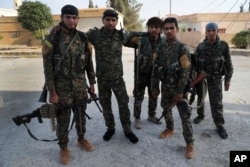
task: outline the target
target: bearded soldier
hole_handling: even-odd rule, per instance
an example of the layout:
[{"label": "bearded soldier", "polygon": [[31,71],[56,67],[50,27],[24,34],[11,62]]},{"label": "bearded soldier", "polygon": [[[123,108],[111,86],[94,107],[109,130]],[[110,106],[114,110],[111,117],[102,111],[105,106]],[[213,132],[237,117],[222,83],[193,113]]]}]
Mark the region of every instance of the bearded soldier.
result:
[{"label": "bearded soldier", "polygon": [[[66,106],[83,100],[83,105],[73,108],[75,120],[76,120],[76,129],[78,137],[77,145],[87,151],[92,151],[93,147],[84,137],[86,130],[85,126],[86,122],[85,113],[87,101],[87,91],[86,74],[87,74],[90,86],[90,91],[93,95],[94,93],[95,75],[92,62],[91,51],[87,36],[82,32],[76,29],[79,19],[78,14],[78,10],[75,6],[69,5],[65,5],[61,10],[61,18],[60,29],[56,32],[49,35],[47,39],[43,42],[43,46],[42,50],[43,56],[44,71],[46,84],[49,92],[49,102],[56,105],[60,104]],[[58,142],[60,149],[60,162],[67,165],[70,161],[69,151],[67,146],[69,141],[68,134],[69,123],[70,123],[71,110],[67,109],[57,114],[57,132]]]}]

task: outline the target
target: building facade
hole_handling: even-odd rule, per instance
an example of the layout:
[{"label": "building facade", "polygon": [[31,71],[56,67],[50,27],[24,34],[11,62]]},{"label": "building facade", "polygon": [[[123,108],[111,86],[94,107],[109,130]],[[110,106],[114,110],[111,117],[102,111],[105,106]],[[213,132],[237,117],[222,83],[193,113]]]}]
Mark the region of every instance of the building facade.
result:
[{"label": "building facade", "polygon": [[228,42],[230,46],[233,46],[231,42],[231,40],[238,32],[246,30],[250,30],[250,12],[245,12],[241,13],[203,13],[187,15],[179,16],[178,19],[180,27],[179,39],[183,41],[185,43],[193,47],[196,47],[198,43],[205,39],[205,28],[206,24],[212,21],[212,22],[216,22],[218,24],[219,32],[220,39]]},{"label": "building facade", "polygon": [[[21,24],[17,21],[17,16],[2,16],[4,17],[0,17],[0,36],[2,36],[2,38],[0,41],[0,45],[29,45],[27,46],[41,45],[41,40],[37,39],[35,39],[35,36],[29,31],[23,28]],[[96,27],[99,28],[103,26],[102,20],[103,12],[108,8],[89,8],[85,9],[80,9],[79,12],[79,19],[80,17],[78,24],[77,29],[82,31],[85,32],[92,28]],[[118,17],[119,17],[117,26],[117,30],[123,27],[123,15],[119,13]],[[58,24],[61,21],[60,14],[56,15],[53,15],[54,24],[53,26]],[[45,30],[48,34],[49,32],[52,27]]]}]

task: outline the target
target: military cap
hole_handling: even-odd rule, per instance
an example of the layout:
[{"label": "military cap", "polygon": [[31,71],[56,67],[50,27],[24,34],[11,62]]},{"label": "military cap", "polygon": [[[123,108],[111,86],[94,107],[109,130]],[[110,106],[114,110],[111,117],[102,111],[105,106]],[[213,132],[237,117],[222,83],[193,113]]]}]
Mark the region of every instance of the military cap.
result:
[{"label": "military cap", "polygon": [[211,22],[207,24],[206,27],[206,31],[214,29],[217,30],[218,29],[218,25],[216,23],[212,22]]},{"label": "military cap", "polygon": [[75,6],[71,5],[64,5],[66,6],[62,7],[61,11],[61,15],[69,14],[70,15],[74,15],[78,16],[78,10]]},{"label": "military cap", "polygon": [[104,11],[103,15],[103,19],[106,17],[114,17],[118,19],[118,14],[115,10],[111,9],[108,9]]}]

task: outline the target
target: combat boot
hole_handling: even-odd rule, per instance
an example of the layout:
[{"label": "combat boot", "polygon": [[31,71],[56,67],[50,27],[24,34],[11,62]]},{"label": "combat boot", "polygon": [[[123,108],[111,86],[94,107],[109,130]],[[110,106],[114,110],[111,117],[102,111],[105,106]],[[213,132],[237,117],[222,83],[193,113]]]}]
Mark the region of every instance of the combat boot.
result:
[{"label": "combat boot", "polygon": [[196,124],[199,124],[203,119],[204,121],[204,116],[196,116],[198,117],[194,118],[193,122]]},{"label": "combat boot", "polygon": [[60,153],[60,163],[64,165],[66,165],[70,162],[70,158],[69,151],[67,148],[68,147],[64,148],[61,148]]},{"label": "combat boot", "polygon": [[223,126],[219,126],[218,128],[217,126],[217,131],[219,135],[222,139],[227,139],[228,137],[228,135],[224,127]]},{"label": "combat boot", "polygon": [[194,158],[194,151],[193,144],[187,144],[186,149],[185,157],[188,159],[190,159]]},{"label": "combat boot", "polygon": [[173,135],[174,135],[174,131],[169,129],[166,129],[160,133],[159,138],[162,139],[169,137]]},{"label": "combat boot", "polygon": [[137,129],[141,129],[141,120],[137,118],[136,117],[134,124],[135,122],[135,128]]},{"label": "combat boot", "polygon": [[93,151],[93,147],[87,140],[83,139],[79,140],[78,141],[78,146],[88,152],[89,152]]}]

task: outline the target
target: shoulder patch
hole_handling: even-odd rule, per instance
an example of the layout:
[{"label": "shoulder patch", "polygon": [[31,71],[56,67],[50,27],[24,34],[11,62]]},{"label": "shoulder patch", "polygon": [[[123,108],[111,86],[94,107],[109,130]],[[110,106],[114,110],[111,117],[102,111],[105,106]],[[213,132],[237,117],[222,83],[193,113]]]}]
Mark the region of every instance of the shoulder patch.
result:
[{"label": "shoulder patch", "polygon": [[53,44],[51,43],[46,39],[43,41],[43,44],[49,48],[50,49],[54,48],[53,47]]}]

